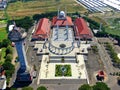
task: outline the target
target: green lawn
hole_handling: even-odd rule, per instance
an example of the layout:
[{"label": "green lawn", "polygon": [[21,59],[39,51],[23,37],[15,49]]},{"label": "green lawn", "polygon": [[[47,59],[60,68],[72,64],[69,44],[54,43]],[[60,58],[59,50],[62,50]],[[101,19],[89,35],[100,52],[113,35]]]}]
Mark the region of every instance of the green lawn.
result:
[{"label": "green lawn", "polygon": [[4,28],[0,28],[0,41],[2,41],[2,40],[7,38],[7,34],[5,26]]},{"label": "green lawn", "polygon": [[110,19],[109,19],[106,21],[110,24],[109,25],[106,29],[106,31],[107,33],[120,36],[120,21],[118,20],[119,21],[114,21],[118,19],[113,18],[115,19],[112,18]]},{"label": "green lawn", "polygon": [[0,10],[0,19],[1,19],[5,18],[4,13],[4,11],[2,10]]},{"label": "green lawn", "polygon": [[5,20],[0,20],[0,24],[6,24],[8,22]]},{"label": "green lawn", "polygon": [[[56,65],[55,70],[55,76],[72,76],[71,69],[71,65]],[[63,68],[64,68],[64,69],[63,70]],[[63,72],[64,72],[64,73],[63,74]]]},{"label": "green lawn", "polygon": [[89,16],[89,18],[99,23],[102,23],[103,25],[107,25],[106,21],[102,18],[98,16]]},{"label": "green lawn", "polygon": [[5,58],[6,52],[5,54],[6,48],[2,48],[0,52],[1,56],[0,54],[1,58],[0,56],[0,64],[3,64],[5,59],[4,56]]},{"label": "green lawn", "polygon": [[18,1],[14,3],[9,3],[7,10],[7,12],[10,17],[11,18],[27,16],[31,16],[31,15],[43,13],[48,12],[57,11],[58,7],[60,6],[62,10],[66,10],[64,8],[66,7],[67,12],[79,12],[83,13],[87,11],[84,7],[78,4],[73,0],[31,0],[33,1],[23,2]]},{"label": "green lawn", "polygon": [[116,35],[120,36],[120,30],[107,28],[105,31],[110,34]]}]

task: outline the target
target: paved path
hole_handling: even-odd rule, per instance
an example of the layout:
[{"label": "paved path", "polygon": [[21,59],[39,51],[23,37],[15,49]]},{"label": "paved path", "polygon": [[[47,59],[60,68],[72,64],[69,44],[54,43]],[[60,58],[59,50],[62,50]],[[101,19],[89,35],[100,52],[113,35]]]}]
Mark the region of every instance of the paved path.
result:
[{"label": "paved path", "polygon": [[68,85],[62,84],[40,84],[46,86],[47,88],[47,90],[78,90],[78,89],[80,86],[80,84],[66,84]]},{"label": "paved path", "polygon": [[17,56],[17,52],[15,47],[13,47],[13,57],[12,64],[15,65],[15,60]]},{"label": "paved path", "polygon": [[41,84],[87,84],[87,80],[85,79],[49,79],[45,80],[40,80]]},{"label": "paved path", "polygon": [[111,89],[112,90],[120,90],[120,86],[117,84],[117,80],[115,76],[111,76],[110,73],[116,72],[119,70],[117,68],[113,67],[112,62],[110,57],[105,49],[106,48],[102,45],[104,44],[101,44],[97,43],[97,44],[99,51],[100,56],[102,61],[104,64],[105,69],[107,74],[107,81],[105,81]]}]

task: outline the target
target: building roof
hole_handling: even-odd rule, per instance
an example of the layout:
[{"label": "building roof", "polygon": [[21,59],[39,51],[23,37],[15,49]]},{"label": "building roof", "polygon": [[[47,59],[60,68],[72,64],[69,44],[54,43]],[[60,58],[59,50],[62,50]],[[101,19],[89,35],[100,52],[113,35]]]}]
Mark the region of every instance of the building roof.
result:
[{"label": "building roof", "polygon": [[7,1],[3,0],[0,0],[0,9],[2,9],[6,8],[7,4]]},{"label": "building roof", "polygon": [[67,26],[65,25],[72,26],[73,26],[73,23],[71,17],[67,16],[66,17],[65,19],[58,19],[58,17],[56,15],[54,18],[53,16],[52,22],[52,26],[57,26],[55,25],[63,26]]},{"label": "building roof", "polygon": [[3,67],[4,66],[0,66],[0,76],[5,75],[5,71]]},{"label": "building roof", "polygon": [[16,26],[11,30],[9,30],[8,38],[12,41],[15,42],[20,41],[26,38],[27,34],[25,31],[26,30],[20,27],[16,27]]},{"label": "building roof", "polygon": [[98,74],[99,76],[103,76],[104,78],[105,74],[104,71],[99,71]]},{"label": "building roof", "polygon": [[[75,20],[75,24],[76,30],[75,28],[76,32],[76,36],[84,35],[88,35],[87,36],[87,38],[91,38],[92,36],[91,32],[87,24],[83,18],[78,18]],[[86,37],[86,36],[85,36],[85,37]]]},{"label": "building roof", "polygon": [[0,90],[5,90],[6,88],[6,80],[5,71],[3,67],[3,66],[0,65]]},{"label": "building roof", "polygon": [[4,75],[0,77],[0,90],[6,90],[7,85],[6,84],[6,75],[5,77]]},{"label": "building roof", "polygon": [[36,26],[36,30],[33,36],[39,36],[44,35],[46,38],[47,34],[49,34],[50,30],[50,24],[49,19],[45,18],[42,18],[38,23],[37,28]]}]

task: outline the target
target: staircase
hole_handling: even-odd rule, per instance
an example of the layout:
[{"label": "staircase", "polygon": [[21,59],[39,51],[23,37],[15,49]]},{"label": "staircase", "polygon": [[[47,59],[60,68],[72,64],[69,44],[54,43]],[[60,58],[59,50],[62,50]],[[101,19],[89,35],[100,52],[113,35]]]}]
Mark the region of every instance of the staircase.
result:
[{"label": "staircase", "polygon": [[[50,63],[61,63],[62,61],[62,57],[64,56],[50,56]],[[76,57],[74,56],[65,56],[64,59],[64,63],[76,63]]]}]

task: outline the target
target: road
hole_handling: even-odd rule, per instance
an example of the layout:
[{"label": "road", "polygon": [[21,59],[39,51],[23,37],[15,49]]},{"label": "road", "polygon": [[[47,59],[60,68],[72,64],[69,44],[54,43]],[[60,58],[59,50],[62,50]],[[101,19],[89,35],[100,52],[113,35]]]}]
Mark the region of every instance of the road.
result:
[{"label": "road", "polygon": [[37,71],[37,76],[34,80],[33,78],[33,82],[29,85],[33,87],[33,88],[37,88],[36,84],[37,86],[37,81],[40,67],[41,63],[40,60],[41,62],[42,56],[38,56],[36,55],[36,51],[33,50],[33,47],[29,47],[27,51],[27,57],[28,55],[27,59],[30,67],[31,66],[35,66]]}]

